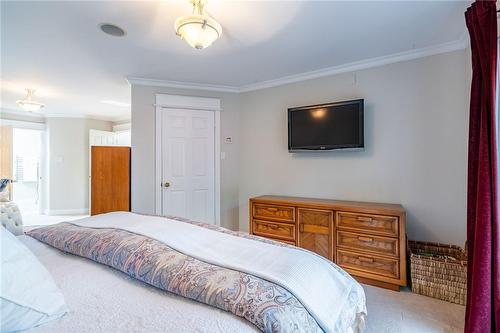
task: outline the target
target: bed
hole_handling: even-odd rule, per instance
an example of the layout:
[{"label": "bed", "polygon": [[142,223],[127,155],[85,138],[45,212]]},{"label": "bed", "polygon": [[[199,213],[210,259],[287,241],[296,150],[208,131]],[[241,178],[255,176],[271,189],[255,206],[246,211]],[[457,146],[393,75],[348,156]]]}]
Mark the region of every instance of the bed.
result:
[{"label": "bed", "polygon": [[[35,333],[130,332],[243,332],[260,332],[254,325],[232,314],[174,294],[168,293],[133,278],[113,268],[76,256],[59,251],[28,236],[17,237],[32,251],[49,271],[62,291],[70,312],[60,319],[35,328],[26,332]],[[89,283],[94,280],[98,283]]]},{"label": "bed", "polygon": [[349,275],[332,263],[306,250],[213,226],[171,217],[165,218],[120,212],[107,214],[32,230],[18,239],[29,248],[49,271],[60,288],[70,311],[62,318],[35,328],[29,332],[150,332],[167,331],[202,332],[362,332],[366,311],[364,290]]}]

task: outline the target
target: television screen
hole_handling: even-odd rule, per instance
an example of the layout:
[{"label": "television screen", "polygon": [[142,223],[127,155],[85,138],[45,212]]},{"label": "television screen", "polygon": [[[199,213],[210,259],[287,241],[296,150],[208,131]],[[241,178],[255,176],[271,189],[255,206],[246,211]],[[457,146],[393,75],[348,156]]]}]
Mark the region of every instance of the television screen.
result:
[{"label": "television screen", "polygon": [[364,148],[364,132],[363,113],[364,99],[353,100],[319,105],[292,108],[288,109],[288,147],[289,151],[326,150]]}]

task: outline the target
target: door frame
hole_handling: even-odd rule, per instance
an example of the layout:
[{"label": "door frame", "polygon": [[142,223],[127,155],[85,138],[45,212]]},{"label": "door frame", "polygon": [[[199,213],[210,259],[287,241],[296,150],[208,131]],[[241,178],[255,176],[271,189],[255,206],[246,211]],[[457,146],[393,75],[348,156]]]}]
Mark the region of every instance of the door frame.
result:
[{"label": "door frame", "polygon": [[155,108],[155,215],[162,215],[162,162],[161,117],[162,113],[171,109],[197,110],[210,112],[214,112],[214,173],[214,197],[215,225],[220,226],[220,192],[221,170],[221,139],[220,114],[221,110],[220,103],[220,99],[216,98],[199,97],[193,96],[174,95],[157,93],[155,96],[156,103],[154,104]]},{"label": "door frame", "polygon": [[[45,122],[43,123],[27,121],[4,119],[0,119],[0,125],[5,126],[10,126],[14,129],[27,129],[40,131],[41,141],[40,151],[41,149],[39,172],[39,190],[38,188],[39,196],[39,205],[38,214],[49,214],[49,201],[50,197],[49,180],[49,165],[50,159],[48,156],[48,133]],[[13,145],[13,139],[10,144]],[[38,116],[36,119],[40,119]],[[12,177],[14,176],[12,171]]]},{"label": "door frame", "polygon": [[[91,193],[92,187],[92,151],[92,146],[101,146],[124,147],[131,147],[131,145],[122,145],[117,143],[117,134],[126,131],[130,131],[130,123],[125,124],[121,124],[113,126],[113,130],[109,131],[93,129],[89,129],[88,134],[88,166],[89,164],[88,173],[88,198],[89,202],[88,209],[88,213],[90,214],[92,207],[92,197]],[[94,137],[99,134],[106,135],[114,136],[112,144],[98,144],[92,141]],[[116,127],[117,129],[124,128],[121,130],[115,130]]]}]

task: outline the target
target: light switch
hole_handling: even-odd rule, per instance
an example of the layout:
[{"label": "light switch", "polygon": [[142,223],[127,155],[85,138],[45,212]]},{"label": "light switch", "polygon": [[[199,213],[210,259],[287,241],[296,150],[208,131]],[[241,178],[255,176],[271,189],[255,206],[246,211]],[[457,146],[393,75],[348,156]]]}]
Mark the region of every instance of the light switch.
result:
[{"label": "light switch", "polygon": [[225,136],[224,142],[227,144],[232,144],[233,142],[233,138],[230,136],[226,137]]}]

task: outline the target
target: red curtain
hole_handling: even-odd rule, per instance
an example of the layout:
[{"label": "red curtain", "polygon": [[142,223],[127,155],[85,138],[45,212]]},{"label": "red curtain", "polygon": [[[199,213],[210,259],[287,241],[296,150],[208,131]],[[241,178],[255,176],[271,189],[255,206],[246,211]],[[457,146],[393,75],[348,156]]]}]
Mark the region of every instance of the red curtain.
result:
[{"label": "red curtain", "polygon": [[497,44],[497,29],[496,6],[494,1],[476,1],[465,13],[467,27],[469,31],[471,43],[473,76],[472,77],[469,126],[467,212],[468,270],[468,280],[467,303],[465,323],[465,332],[489,333],[493,332],[500,333],[500,251],[500,233],[498,220],[497,175],[496,98]]}]

